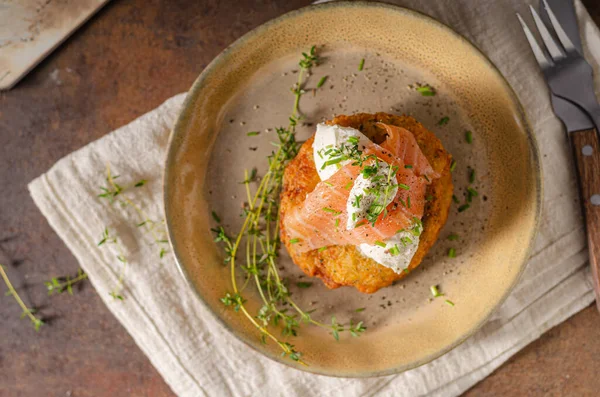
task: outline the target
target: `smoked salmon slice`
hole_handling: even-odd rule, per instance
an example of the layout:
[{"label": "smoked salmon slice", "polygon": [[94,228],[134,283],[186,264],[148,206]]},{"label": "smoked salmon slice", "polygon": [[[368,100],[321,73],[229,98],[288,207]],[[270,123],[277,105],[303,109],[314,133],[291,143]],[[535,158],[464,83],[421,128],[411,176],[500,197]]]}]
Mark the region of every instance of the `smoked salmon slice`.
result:
[{"label": "smoked salmon slice", "polygon": [[425,193],[431,178],[438,177],[419,148],[412,133],[404,129],[379,123],[388,133],[387,139],[381,146],[371,142],[363,150],[364,155],[375,155],[378,159],[396,167],[396,181],[402,187],[390,203],[373,224],[365,221],[350,230],[346,229],[348,218],[347,205],[353,183],[361,173],[363,168],[355,163],[348,163],[340,167],[338,171],[327,180],[319,182],[314,190],[306,197],[305,201],[287,216],[284,221],[286,230],[299,253],[333,245],[358,245],[364,243],[373,244],[387,239],[401,230],[412,227],[423,215],[425,204]]},{"label": "smoked salmon slice", "polygon": [[411,165],[414,172],[418,175],[425,175],[430,178],[438,178],[441,176],[435,172],[429,163],[427,159],[419,147],[414,135],[409,131],[401,127],[386,124],[379,122],[376,125],[385,129],[387,134],[386,141],[380,146],[403,160],[404,164]]}]

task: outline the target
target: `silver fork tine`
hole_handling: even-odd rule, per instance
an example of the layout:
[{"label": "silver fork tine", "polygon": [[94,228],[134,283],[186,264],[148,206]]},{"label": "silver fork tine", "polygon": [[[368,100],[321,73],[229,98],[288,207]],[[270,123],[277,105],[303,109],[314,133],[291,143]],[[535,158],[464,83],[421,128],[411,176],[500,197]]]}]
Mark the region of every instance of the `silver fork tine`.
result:
[{"label": "silver fork tine", "polygon": [[577,51],[574,45],[558,21],[558,20],[549,5],[547,0],[543,0],[544,6],[547,12],[551,23],[560,41],[567,52]]},{"label": "silver fork tine", "polygon": [[519,13],[516,13],[517,16],[520,22],[530,46],[538,63],[543,70],[552,66],[553,66],[553,62],[547,58],[530,30],[524,21]]},{"label": "silver fork tine", "polygon": [[551,57],[555,61],[565,58],[566,55],[564,53],[559,47],[558,43],[554,39],[547,28],[534,8],[530,4],[530,10],[533,16],[534,21],[539,31],[543,41]]}]

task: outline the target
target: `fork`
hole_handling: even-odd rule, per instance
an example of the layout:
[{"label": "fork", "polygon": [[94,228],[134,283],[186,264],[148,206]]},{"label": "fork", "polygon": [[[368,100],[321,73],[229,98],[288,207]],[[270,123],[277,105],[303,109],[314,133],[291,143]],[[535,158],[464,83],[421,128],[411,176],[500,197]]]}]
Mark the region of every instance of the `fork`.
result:
[{"label": "fork", "polygon": [[545,46],[546,53],[540,46],[521,16],[517,15],[533,53],[553,94],[579,107],[588,114],[596,127],[579,130],[574,126],[574,112],[568,107],[554,108],[556,115],[561,119],[567,128],[575,155],[580,189],[586,222],[589,255],[598,310],[600,310],[600,148],[598,133],[600,122],[600,107],[594,93],[593,84],[593,69],[575,47],[562,27],[546,0],[542,0],[555,33],[560,43],[556,41],[534,8],[530,6],[531,13]]},{"label": "fork", "polygon": [[[550,59],[546,55],[537,42],[534,36],[518,13],[517,15],[537,61],[541,68],[552,92],[556,95],[572,102],[583,108],[593,120],[597,130],[600,129],[600,106],[594,92],[593,75],[593,70],[591,66],[578,51],[560,24],[546,0],[543,0],[548,16],[560,43],[555,40],[538,14],[531,5],[530,9],[535,23],[541,36]],[[574,80],[574,76],[579,77]]]}]

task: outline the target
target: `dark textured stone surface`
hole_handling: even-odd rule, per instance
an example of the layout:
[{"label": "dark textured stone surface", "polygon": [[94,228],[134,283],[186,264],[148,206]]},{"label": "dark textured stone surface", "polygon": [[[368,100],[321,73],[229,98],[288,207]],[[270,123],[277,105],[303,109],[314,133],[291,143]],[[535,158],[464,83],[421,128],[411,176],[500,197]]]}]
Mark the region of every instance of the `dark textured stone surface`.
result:
[{"label": "dark textured stone surface", "polygon": [[[28,194],[26,184],[64,156],[152,109],[171,96],[187,89],[203,68],[225,47],[248,30],[284,12],[308,4],[309,0],[227,2],[216,0],[198,1],[114,0],[11,91],[0,94],[0,250],[0,262],[12,261],[19,264],[14,279],[22,279],[26,286],[26,298],[51,321],[37,334],[25,320],[19,320],[20,309],[7,298],[0,299],[0,396],[171,396],[171,391],[130,337],[108,311],[88,282],[75,296],[64,295],[48,297],[42,283],[52,276],[77,272],[77,262],[36,208]],[[467,393],[471,396],[536,395],[594,395],[600,388],[600,343],[599,339],[600,317],[592,305],[544,335]],[[594,0],[585,0],[586,5],[596,21],[600,24],[600,5]]]}]

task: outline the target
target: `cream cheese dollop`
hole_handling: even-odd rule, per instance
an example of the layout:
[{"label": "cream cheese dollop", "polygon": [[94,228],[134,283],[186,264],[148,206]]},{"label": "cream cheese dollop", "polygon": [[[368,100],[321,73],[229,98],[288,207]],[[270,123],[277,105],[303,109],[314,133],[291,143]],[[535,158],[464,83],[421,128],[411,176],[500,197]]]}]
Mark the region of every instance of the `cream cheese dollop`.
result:
[{"label": "cream cheese dollop", "polygon": [[[358,149],[362,151],[370,141],[366,136],[356,129],[337,125],[328,125],[320,123],[317,128],[313,145],[313,156],[319,177],[323,181],[328,179],[350,160],[335,162],[336,155],[343,146],[358,145]],[[362,254],[399,274],[409,265],[418,248],[421,225],[419,221],[409,230],[403,230],[386,240],[374,245],[366,244],[361,244],[357,247]],[[366,178],[361,174],[356,179],[351,189],[347,204],[348,221],[346,226],[348,230],[356,226],[360,221],[365,219],[367,209],[378,197],[375,191],[380,188],[380,197],[386,196],[385,206],[392,202],[398,191],[397,185],[388,189],[387,196],[383,190],[387,188],[388,184],[377,184],[373,178]],[[377,175],[388,176],[390,165],[380,160]]]},{"label": "cream cheese dollop", "polygon": [[358,146],[359,150],[363,150],[370,141],[367,137],[358,130],[350,127],[344,127],[337,125],[328,125],[322,123],[318,124],[313,144],[313,155],[316,168],[320,178],[323,182],[328,179],[339,170],[340,167],[352,160],[341,161],[343,162],[327,165],[327,161],[336,160],[334,149],[339,149],[344,145],[348,146],[353,145],[349,140],[353,138],[358,139]]},{"label": "cream cheese dollop", "polygon": [[395,272],[399,274],[408,267],[418,248],[419,240],[419,235],[406,231],[402,231],[382,242],[384,246],[379,245],[361,244],[358,247],[362,254],[391,269]]},{"label": "cream cheese dollop", "polygon": [[369,208],[374,204],[381,205],[386,208],[394,199],[398,191],[398,187],[395,176],[392,175],[389,164],[382,161],[378,161],[377,173],[367,178],[361,174],[358,175],[351,189],[349,197],[346,205],[348,217],[346,229],[351,230],[358,224],[366,219]]}]

